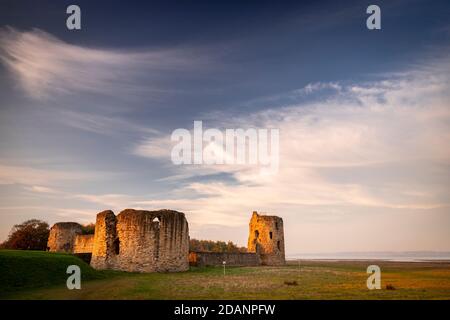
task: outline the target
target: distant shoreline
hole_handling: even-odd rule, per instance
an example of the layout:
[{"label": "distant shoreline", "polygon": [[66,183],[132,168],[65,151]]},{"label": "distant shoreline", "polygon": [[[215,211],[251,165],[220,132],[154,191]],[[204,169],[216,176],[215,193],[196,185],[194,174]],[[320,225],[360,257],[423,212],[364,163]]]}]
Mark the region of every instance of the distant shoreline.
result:
[{"label": "distant shoreline", "polygon": [[381,251],[379,252],[348,252],[326,253],[299,253],[290,255],[286,255],[286,260],[306,260],[339,261],[374,261],[372,260],[381,261],[404,262],[436,262],[441,261],[446,262],[450,262],[450,252],[444,251],[420,251],[398,252]]},{"label": "distant shoreline", "polygon": [[397,258],[399,259],[391,258],[335,258],[286,258],[286,262],[307,261],[340,262],[356,262],[375,261],[392,262],[396,262],[427,263],[450,263],[450,258],[446,259],[432,259],[434,258],[428,259],[406,259]]}]

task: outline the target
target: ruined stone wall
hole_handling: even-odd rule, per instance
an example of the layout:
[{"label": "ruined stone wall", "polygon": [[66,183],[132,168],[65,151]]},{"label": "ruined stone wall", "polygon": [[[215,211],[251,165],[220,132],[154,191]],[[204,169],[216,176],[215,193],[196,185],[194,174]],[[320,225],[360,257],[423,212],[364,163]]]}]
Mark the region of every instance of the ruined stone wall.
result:
[{"label": "ruined stone wall", "polygon": [[255,253],[227,253],[205,252],[189,252],[189,261],[190,265],[202,267],[203,266],[222,266],[224,261],[226,262],[226,266],[256,266],[260,265],[259,256]]},{"label": "ruined stone wall", "polygon": [[158,252],[158,271],[185,271],[189,269],[188,257],[189,249],[189,230],[187,221],[184,214],[180,212],[168,210],[155,211],[155,215],[160,218]]},{"label": "ruined stone wall", "polygon": [[284,233],[283,222],[282,218],[275,216],[260,215],[255,211],[253,214],[249,224],[249,229],[248,252],[254,252],[260,255],[261,263],[264,265],[280,265],[285,264],[285,254]]},{"label": "ruined stone wall", "polygon": [[88,254],[92,253],[90,262],[92,267],[99,269],[111,269],[136,272],[171,272],[188,270],[190,262],[195,265],[203,266],[210,265],[221,265],[225,260],[229,266],[272,265],[281,265],[285,263],[285,250],[283,221],[280,217],[261,215],[254,211],[249,226],[248,253],[218,253],[194,252],[189,255],[189,229],[184,213],[170,210],[149,211],[126,209],[117,216],[110,210],[101,212],[96,216],[95,235],[82,235],[82,225],[73,222],[57,223],[51,228],[48,243],[48,251],[65,252],[80,254]]},{"label": "ruined stone wall", "polygon": [[189,266],[188,262],[189,236],[188,224],[183,213],[169,210],[149,211],[126,209],[116,217],[111,211],[100,213],[97,218],[93,251],[91,265],[98,269],[112,269],[137,272],[174,271],[183,271],[188,270]]},{"label": "ruined stone wall", "polygon": [[92,254],[91,261],[91,266],[97,269],[109,269],[113,265],[115,257],[114,250],[114,242],[116,238],[116,217],[111,210],[107,210],[97,214],[96,221]]},{"label": "ruined stone wall", "polygon": [[73,222],[61,222],[53,225],[50,231],[48,240],[47,245],[47,250],[53,252],[67,252],[72,253],[74,249],[74,245],[76,236],[82,234],[82,228],[80,224]]},{"label": "ruined stone wall", "polygon": [[141,211],[129,210],[124,210],[118,215],[116,228],[119,250],[114,268],[116,269],[130,271],[145,271],[150,272],[158,271],[158,267],[159,223],[153,223],[154,216]]},{"label": "ruined stone wall", "polygon": [[73,253],[92,253],[94,240],[94,236],[95,235],[92,234],[88,235],[76,235],[74,243]]}]

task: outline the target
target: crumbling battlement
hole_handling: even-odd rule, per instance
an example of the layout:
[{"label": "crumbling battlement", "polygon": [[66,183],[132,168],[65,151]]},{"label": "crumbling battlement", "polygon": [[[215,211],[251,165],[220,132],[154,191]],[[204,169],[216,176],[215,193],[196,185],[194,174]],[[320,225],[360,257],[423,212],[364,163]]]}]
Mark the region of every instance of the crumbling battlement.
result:
[{"label": "crumbling battlement", "polygon": [[180,212],[169,210],[150,211],[125,209],[116,217],[112,211],[101,212],[97,216],[91,264],[95,269],[111,269],[138,272],[145,272],[166,271],[171,272],[188,270],[189,237],[188,224],[184,214]]},{"label": "crumbling battlement", "polygon": [[260,255],[261,263],[264,265],[281,265],[285,264],[285,256],[284,233],[283,222],[282,218],[275,216],[260,215],[254,210],[249,226],[248,252],[254,252]]}]

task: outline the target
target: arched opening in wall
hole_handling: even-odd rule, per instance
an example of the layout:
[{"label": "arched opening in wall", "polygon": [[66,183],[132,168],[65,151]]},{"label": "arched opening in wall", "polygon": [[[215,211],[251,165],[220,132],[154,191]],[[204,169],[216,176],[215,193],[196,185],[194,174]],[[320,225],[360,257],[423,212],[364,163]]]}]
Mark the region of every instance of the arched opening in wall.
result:
[{"label": "arched opening in wall", "polygon": [[154,217],[152,221],[153,225],[157,228],[159,229],[160,225],[160,218],[158,217]]},{"label": "arched opening in wall", "polygon": [[275,227],[277,231],[278,229],[278,222],[275,222]]},{"label": "arched opening in wall", "polygon": [[114,241],[113,246],[114,244],[114,251],[117,256],[120,252],[120,241],[117,237]]},{"label": "arched opening in wall", "polygon": [[277,241],[277,247],[280,252],[281,250],[281,245],[280,241]]},{"label": "arched opening in wall", "polygon": [[271,239],[273,238],[273,234],[271,230],[269,233],[270,240]]}]

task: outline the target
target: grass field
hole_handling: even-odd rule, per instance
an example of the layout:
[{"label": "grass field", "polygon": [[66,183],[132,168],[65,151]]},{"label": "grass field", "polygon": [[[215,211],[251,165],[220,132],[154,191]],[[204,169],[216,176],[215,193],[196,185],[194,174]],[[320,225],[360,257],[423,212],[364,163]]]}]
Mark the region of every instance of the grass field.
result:
[{"label": "grass field", "polygon": [[[94,270],[78,258],[65,254],[38,252],[0,250],[0,298],[5,299],[450,299],[450,262],[398,262],[376,261],[306,261],[294,262],[282,267],[228,267],[224,277],[222,267],[193,268],[189,271],[180,273],[158,273],[144,274]],[[71,264],[78,264],[82,271],[82,290],[68,290],[66,286],[66,267]],[[382,289],[369,291],[366,286],[366,267],[371,264],[378,264],[382,272]],[[392,285],[395,290],[387,290],[385,285]],[[291,285],[295,280],[298,285]]]}]

